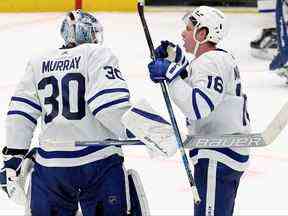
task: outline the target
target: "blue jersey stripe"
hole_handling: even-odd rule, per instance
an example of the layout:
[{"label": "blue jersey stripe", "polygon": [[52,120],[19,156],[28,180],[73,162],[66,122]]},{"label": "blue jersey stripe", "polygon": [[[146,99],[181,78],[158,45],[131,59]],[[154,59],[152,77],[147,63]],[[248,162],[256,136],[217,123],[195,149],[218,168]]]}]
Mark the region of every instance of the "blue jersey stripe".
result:
[{"label": "blue jersey stripe", "polygon": [[274,9],[269,9],[265,10],[259,10],[260,13],[271,13],[277,11]]},{"label": "blue jersey stripe", "polygon": [[20,97],[16,97],[14,95],[11,99],[11,101],[16,101],[25,103],[40,111],[41,113],[42,111],[42,110],[41,106],[25,98]]},{"label": "blue jersey stripe", "polygon": [[199,149],[195,148],[197,149],[193,149],[189,151],[189,156],[192,157],[196,156],[198,153]]},{"label": "blue jersey stripe", "polygon": [[[206,149],[216,151],[225,155],[232,159],[241,163],[247,162],[249,158],[249,156],[247,155],[242,155],[228,148],[216,148],[210,149],[212,148],[208,148]],[[192,157],[197,155],[199,150],[201,149],[193,149],[189,152],[189,156]]]},{"label": "blue jersey stripe", "polygon": [[128,129],[126,129],[126,136],[129,138],[135,138],[135,135]]},{"label": "blue jersey stripe", "polygon": [[22,111],[17,110],[13,110],[11,111],[10,111],[6,114],[9,115],[19,115],[23,116],[27,119],[29,120],[36,125],[37,124],[37,120],[35,118],[28,114]]},{"label": "blue jersey stripe", "polygon": [[104,109],[109,107],[120,103],[127,102],[129,101],[129,97],[125,97],[127,98],[118,99],[107,103],[100,106],[95,109],[92,113],[94,116],[99,112]]},{"label": "blue jersey stripe", "polygon": [[39,148],[37,150],[38,154],[42,157],[46,159],[57,158],[77,158],[85,156],[95,152],[102,149],[103,149],[107,147],[99,146],[90,146],[86,148],[81,150],[75,151],[44,151],[43,149]]},{"label": "blue jersey stripe", "polygon": [[220,51],[223,52],[228,53],[226,50],[218,48],[216,48],[216,51]]},{"label": "blue jersey stripe", "polygon": [[236,152],[228,148],[215,148],[217,149],[212,149],[214,150],[221,153],[226,155],[233,159],[234,160],[238,161],[239,162],[243,163],[248,161],[249,157],[248,155],[243,155],[239,154]]},{"label": "blue jersey stripe", "polygon": [[247,97],[244,93],[243,98],[244,96],[243,114],[242,118],[243,124],[245,127],[247,124],[246,117],[250,123],[249,113],[248,115],[247,108]]},{"label": "blue jersey stripe", "polygon": [[214,105],[209,97],[203,92],[198,88],[194,88],[192,91],[192,105],[197,119],[201,119],[201,115],[197,104],[197,99],[196,97],[198,93],[207,103],[211,111],[211,113],[214,109]]},{"label": "blue jersey stripe", "polygon": [[167,124],[169,124],[169,122],[168,122],[160,116],[152,113],[146,112],[146,111],[135,108],[134,109],[133,107],[131,111],[136,113],[148,119],[162,123]]},{"label": "blue jersey stripe", "polygon": [[110,93],[121,92],[125,92],[129,93],[129,90],[125,88],[114,88],[110,89],[105,89],[101,91],[100,91],[90,98],[87,102],[88,104],[92,102],[93,100],[99,96],[103,95],[104,94]]},{"label": "blue jersey stripe", "polygon": [[236,96],[241,96],[241,85],[239,82],[236,86]]}]

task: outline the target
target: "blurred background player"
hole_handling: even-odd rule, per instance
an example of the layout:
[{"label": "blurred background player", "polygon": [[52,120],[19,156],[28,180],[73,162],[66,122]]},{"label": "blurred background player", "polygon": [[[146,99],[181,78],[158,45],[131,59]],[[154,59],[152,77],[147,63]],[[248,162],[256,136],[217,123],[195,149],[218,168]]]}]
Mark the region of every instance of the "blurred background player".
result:
[{"label": "blurred background player", "polygon": [[273,58],[277,53],[277,36],[275,18],[275,14],[276,0],[257,0],[257,6],[260,18],[260,22],[259,24],[261,29],[260,29],[259,33],[256,38],[252,41],[250,42],[251,52],[252,56],[263,59],[272,60]]},{"label": "blurred background player", "polygon": [[288,71],[287,67],[288,57],[286,53],[288,40],[287,33],[287,17],[288,13],[287,2],[284,0],[258,0],[257,2],[258,8],[259,13],[260,11],[262,29],[260,34],[255,40],[250,43],[251,48],[251,52],[253,56],[264,59],[272,60],[268,68],[274,73],[285,79],[288,84]]},{"label": "blurred background player", "polygon": [[[219,134],[250,133],[250,123],[247,111],[247,97],[242,93],[239,70],[233,56],[226,51],[216,47],[217,43],[221,41],[226,34],[226,23],[224,14],[217,9],[205,6],[200,6],[183,17],[187,28],[182,31],[182,36],[186,52],[194,54],[195,58],[189,65],[180,47],[175,45],[168,41],[162,41],[160,46],[156,50],[157,60],[152,62],[148,65],[151,80],[155,82],[166,80],[168,84],[169,92],[174,102],[186,116],[188,130],[190,135],[208,135]],[[194,216],[200,216],[216,215],[219,216],[232,216],[233,214],[235,200],[241,176],[248,165],[249,153],[249,149],[218,148],[220,149],[194,149],[190,151],[190,156],[195,166],[194,173],[197,188],[202,202],[198,205],[194,205]]]},{"label": "blurred background player", "polygon": [[287,1],[285,0],[277,0],[276,3],[275,19],[276,23],[277,39],[278,47],[278,51],[277,55],[273,58],[269,66],[270,70],[286,80],[286,83],[288,83],[288,63],[287,65],[288,59],[288,41],[287,22],[287,18],[288,12]]},{"label": "blurred background player", "polygon": [[130,107],[128,87],[120,72],[117,58],[109,49],[102,45],[103,37],[103,27],[93,15],[77,10],[68,13],[61,26],[61,34],[65,42],[63,48],[53,50],[40,55],[29,61],[25,74],[18,85],[10,103],[6,124],[6,146],[3,150],[4,164],[0,177],[2,185],[10,197],[17,196],[17,180],[24,155],[28,152],[38,118],[41,117],[41,131],[39,137],[39,147],[36,152],[34,169],[31,179],[31,189],[28,202],[29,208],[27,214],[31,213],[35,216],[75,215],[80,204],[83,215],[112,215],[145,215],[147,205],[144,193],[137,197],[139,191],[143,192],[136,171],[126,172],[123,163],[123,154],[120,146],[101,146],[75,147],[74,142],[78,140],[104,140],[110,138],[126,138],[130,135],[120,122],[121,117]]}]

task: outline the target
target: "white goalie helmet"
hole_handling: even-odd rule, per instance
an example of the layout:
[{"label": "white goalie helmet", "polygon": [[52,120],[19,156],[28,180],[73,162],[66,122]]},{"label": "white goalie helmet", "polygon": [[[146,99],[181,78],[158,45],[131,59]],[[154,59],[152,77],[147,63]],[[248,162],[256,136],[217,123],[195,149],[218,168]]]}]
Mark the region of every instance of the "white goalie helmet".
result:
[{"label": "white goalie helmet", "polygon": [[198,29],[205,27],[208,29],[208,34],[205,41],[209,41],[214,43],[216,44],[223,39],[227,32],[226,19],[224,14],[219,10],[218,9],[206,6],[200,6],[192,11],[192,12],[187,13],[183,18],[184,21],[186,25],[190,22]]},{"label": "white goalie helmet", "polygon": [[72,11],[67,13],[67,15],[63,21],[61,26],[61,30],[60,30],[62,38],[64,39],[66,45],[70,43],[73,43],[77,45],[85,43],[100,43],[100,45],[103,41],[103,28],[99,21],[95,18],[92,14],[84,12],[80,10],[75,10],[77,11]]}]

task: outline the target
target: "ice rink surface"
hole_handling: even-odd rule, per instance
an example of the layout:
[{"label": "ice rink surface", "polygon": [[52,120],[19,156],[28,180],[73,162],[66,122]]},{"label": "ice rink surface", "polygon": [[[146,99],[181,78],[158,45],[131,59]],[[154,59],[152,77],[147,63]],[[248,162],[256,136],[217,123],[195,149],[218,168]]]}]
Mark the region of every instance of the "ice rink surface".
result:
[{"label": "ice rink surface", "polygon": [[[62,43],[59,30],[63,15],[58,13],[34,14],[0,14],[0,57],[1,61],[0,98],[0,129],[1,145],[5,144],[4,122],[10,98],[13,93],[15,86],[22,76],[27,62],[29,58],[48,49],[59,48]],[[288,87],[283,80],[268,70],[269,61],[258,60],[250,56],[249,43],[255,36],[259,27],[260,17],[254,13],[227,13],[230,29],[229,34],[220,47],[232,52],[238,60],[242,78],[242,84],[248,96],[248,107],[254,132],[259,132],[263,130],[281,107],[288,99]],[[250,165],[240,185],[235,210],[235,215],[247,216],[282,215],[288,215],[287,195],[288,191],[288,126],[270,147],[252,150]],[[113,49],[115,54],[119,57],[122,74],[127,78],[133,102],[144,96],[160,112],[167,117],[167,113],[159,86],[150,82],[147,75],[147,65],[149,61],[149,52],[140,22],[136,13],[99,13],[98,17],[104,26],[104,32],[105,44]],[[192,194],[190,190],[184,168],[178,154],[169,159],[157,159],[151,160],[143,147],[126,147],[124,150],[126,155],[125,168],[135,168],[140,172],[151,210],[151,215],[156,216],[173,215],[177,216],[184,215],[193,215],[193,207]],[[166,39],[182,44],[180,34],[184,27],[181,19],[185,12],[147,12],[146,17],[155,45],[161,40]],[[23,207],[14,205],[2,191],[0,197],[0,215],[23,215]],[[175,109],[180,128],[184,129],[184,122],[183,117],[179,111]],[[35,138],[33,146],[38,142]]]}]

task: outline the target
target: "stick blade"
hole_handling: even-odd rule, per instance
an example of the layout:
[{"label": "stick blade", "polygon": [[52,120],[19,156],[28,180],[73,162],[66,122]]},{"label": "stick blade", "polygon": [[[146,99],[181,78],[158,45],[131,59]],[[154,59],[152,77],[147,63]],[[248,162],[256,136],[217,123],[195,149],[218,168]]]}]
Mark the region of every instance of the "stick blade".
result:
[{"label": "stick blade", "polygon": [[288,102],[286,102],[283,106],[279,112],[276,116],[268,126],[262,134],[264,139],[267,144],[268,145],[272,143],[286,126],[288,121]]}]

